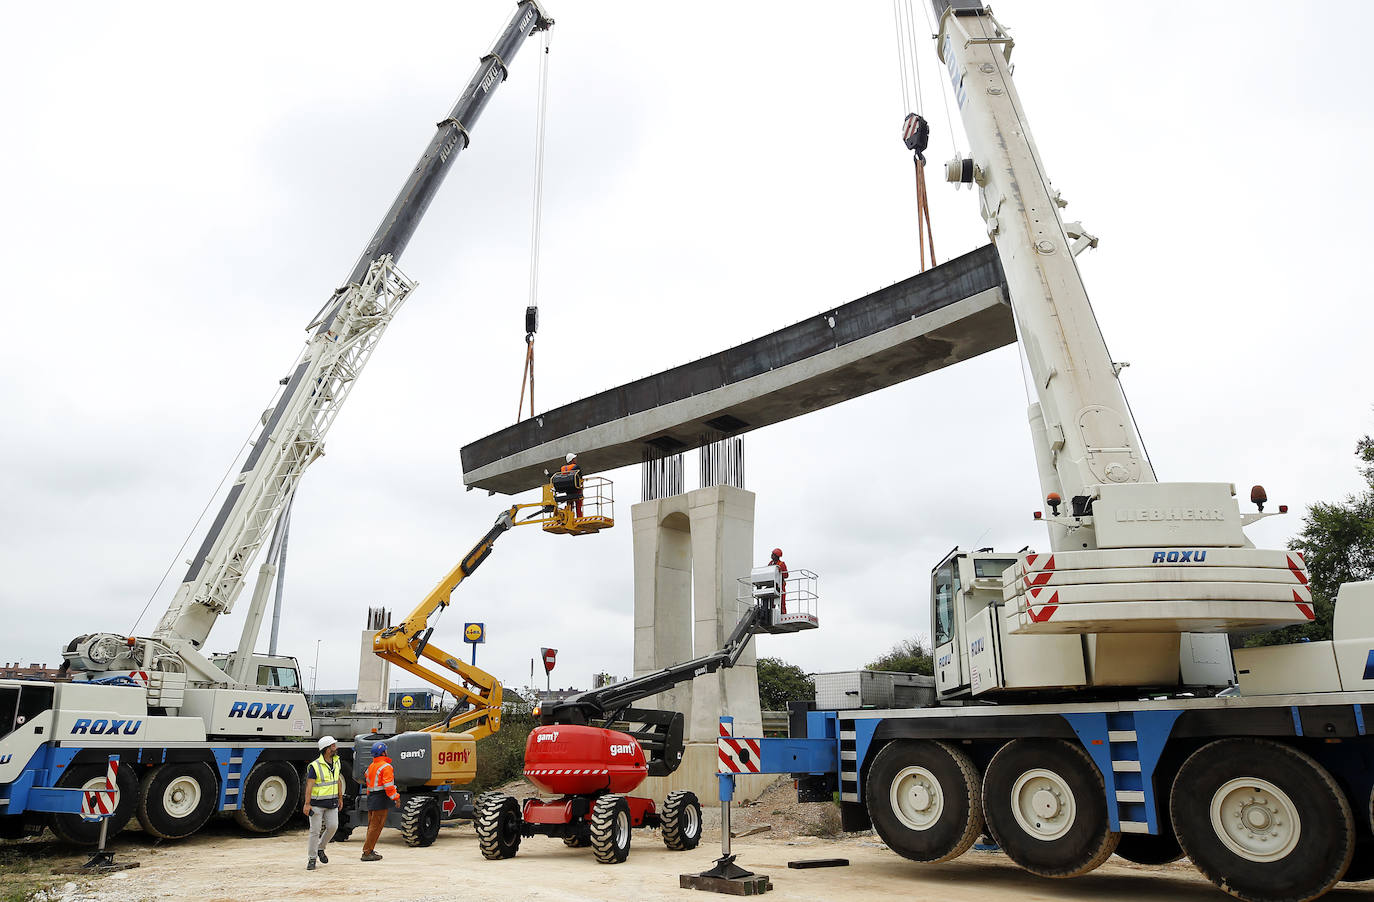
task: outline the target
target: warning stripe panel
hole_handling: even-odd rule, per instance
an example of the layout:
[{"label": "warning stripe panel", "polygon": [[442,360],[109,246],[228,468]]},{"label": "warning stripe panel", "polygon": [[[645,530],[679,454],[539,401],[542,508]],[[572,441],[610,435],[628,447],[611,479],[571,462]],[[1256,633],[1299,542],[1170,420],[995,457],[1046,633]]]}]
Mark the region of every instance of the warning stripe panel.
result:
[{"label": "warning stripe panel", "polygon": [[760,773],[760,742],[756,739],[742,739],[723,735],[718,740],[718,773]]},{"label": "warning stripe panel", "polygon": [[1307,573],[1287,568],[1202,567],[1116,568],[1042,571],[1024,574],[1015,580],[1004,582],[1003,595],[1006,600],[1038,586],[1056,586],[1110,583],[1207,582],[1269,583],[1287,585],[1307,585]]}]

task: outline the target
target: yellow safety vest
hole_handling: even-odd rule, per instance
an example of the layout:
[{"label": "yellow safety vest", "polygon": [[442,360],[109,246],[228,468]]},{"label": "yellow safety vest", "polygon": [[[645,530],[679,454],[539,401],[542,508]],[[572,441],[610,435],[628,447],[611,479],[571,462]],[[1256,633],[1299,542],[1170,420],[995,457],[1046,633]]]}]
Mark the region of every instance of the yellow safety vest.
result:
[{"label": "yellow safety vest", "polygon": [[311,794],[312,799],[332,798],[338,796],[338,781],[340,777],[340,757],[336,754],[332,763],[326,762],[322,756],[314,760],[309,766],[308,776],[315,781]]}]

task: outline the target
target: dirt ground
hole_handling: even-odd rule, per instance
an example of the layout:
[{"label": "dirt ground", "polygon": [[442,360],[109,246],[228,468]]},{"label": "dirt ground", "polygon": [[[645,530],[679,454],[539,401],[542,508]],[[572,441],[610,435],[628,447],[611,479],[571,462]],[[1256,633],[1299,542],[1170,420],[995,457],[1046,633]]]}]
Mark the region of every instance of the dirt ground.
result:
[{"label": "dirt ground", "polygon": [[[409,849],[396,831],[385,831],[377,849],[386,857],[379,863],[360,862],[361,833],[329,846],[331,863],[305,872],[305,834],[300,829],[269,837],[245,837],[230,823],[217,822],[187,841],[157,844],[135,829],[124,832],[115,847],[118,860],[139,861],[140,868],[96,878],[52,877],[54,888],[34,897],[40,902],[133,902],[180,899],[214,902],[234,900],[359,899],[478,902],[615,900],[622,902],[726,898],[678,888],[678,874],[705,871],[720,854],[719,812],[705,810],[703,843],[693,852],[667,852],[654,831],[635,831],[630,858],[620,865],[599,865],[586,849],[567,849],[558,840],[541,837],[525,838],[517,857],[500,862],[482,859],[471,825],[445,827],[433,847]],[[1143,902],[1219,902],[1226,898],[1184,861],[1163,867],[1140,867],[1115,857],[1090,875],[1065,882],[1027,876],[999,854],[972,851],[954,862],[930,866],[910,862],[889,851],[873,834],[833,834],[838,825],[831,805],[797,805],[791,783],[784,780],[753,804],[733,809],[735,833],[765,823],[770,829],[734,840],[740,864],[773,879],[771,899],[825,902],[932,899],[942,902],[1020,902],[1024,900],[1139,900]],[[1326,899],[1374,901],[1374,884],[1340,886]],[[847,857],[848,867],[801,870],[787,868],[789,860]],[[34,855],[55,866],[51,848],[46,842],[35,844]]]}]

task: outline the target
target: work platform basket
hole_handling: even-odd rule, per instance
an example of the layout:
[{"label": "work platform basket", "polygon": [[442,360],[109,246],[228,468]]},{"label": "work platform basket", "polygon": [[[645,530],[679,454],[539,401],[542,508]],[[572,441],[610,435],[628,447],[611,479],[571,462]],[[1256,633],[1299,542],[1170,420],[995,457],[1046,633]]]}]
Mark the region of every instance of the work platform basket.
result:
[{"label": "work platform basket", "polygon": [[[544,504],[549,514],[542,527],[545,532],[576,535],[592,534],[614,526],[614,502],[612,481],[603,477],[581,477],[577,473],[560,474],[544,485]],[[580,517],[577,504],[579,491],[581,495]]]},{"label": "work platform basket", "polygon": [[768,565],[763,567],[754,568],[750,576],[740,578],[737,601],[743,612],[759,604],[767,605],[771,613],[763,631],[770,633],[790,633],[818,627],[817,575],[812,571],[792,568],[784,580],[777,566]]}]

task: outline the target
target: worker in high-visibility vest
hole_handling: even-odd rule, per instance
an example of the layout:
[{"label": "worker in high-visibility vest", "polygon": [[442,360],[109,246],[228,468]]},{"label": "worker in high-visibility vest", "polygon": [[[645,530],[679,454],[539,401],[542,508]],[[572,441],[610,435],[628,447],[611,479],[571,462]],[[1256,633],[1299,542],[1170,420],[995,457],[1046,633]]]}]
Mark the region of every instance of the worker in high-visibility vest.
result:
[{"label": "worker in high-visibility vest", "polygon": [[310,820],[307,870],[315,870],[317,858],[320,863],[329,863],[325,847],[337,830],[340,804],[343,794],[344,786],[336,740],[327,734],[317,742],[321,755],[308,765],[306,771],[307,776],[303,812]]},{"label": "worker in high-visibility vest", "polygon": [[392,761],[387,755],[387,745],[383,742],[375,742],[372,747],[372,761],[367,768],[365,781],[366,805],[368,812],[368,827],[361,857],[362,861],[379,861],[384,857],[375,852],[375,846],[386,820],[389,809],[400,800],[395,784]]},{"label": "worker in high-visibility vest", "polygon": [[[577,455],[570,451],[565,458],[565,465],[561,468],[560,473],[578,473],[580,483],[580,466],[577,461]],[[583,517],[583,494],[580,484],[570,499],[570,505],[575,506],[575,515],[578,519]]]}]

